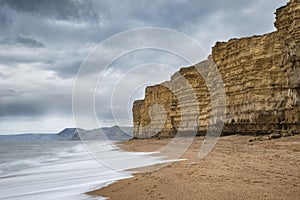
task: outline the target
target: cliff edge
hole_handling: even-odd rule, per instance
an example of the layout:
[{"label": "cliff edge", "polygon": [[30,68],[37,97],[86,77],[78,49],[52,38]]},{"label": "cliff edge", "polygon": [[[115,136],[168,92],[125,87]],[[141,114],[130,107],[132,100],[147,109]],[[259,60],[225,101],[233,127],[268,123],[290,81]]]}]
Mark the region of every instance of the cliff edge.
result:
[{"label": "cliff edge", "polygon": [[[277,9],[275,26],[277,31],[263,35],[230,40],[226,42],[218,42],[212,49],[212,53],[209,59],[193,66],[181,69],[172,76],[170,81],[146,88],[144,100],[135,101],[133,107],[134,137],[174,137],[178,131],[179,124],[182,132],[188,134],[194,130],[194,124],[190,123],[192,119],[197,118],[198,122],[197,135],[205,135],[208,126],[216,123],[212,118],[211,99],[215,97],[209,93],[207,85],[197,69],[201,69],[205,75],[213,77],[211,66],[216,65],[222,77],[226,94],[226,118],[224,122],[223,134],[268,134],[276,132],[285,135],[296,134],[300,132],[300,18],[300,0],[291,0],[287,5]],[[187,94],[192,91],[195,95],[196,102],[191,100]],[[189,83],[183,84],[182,77]]]}]

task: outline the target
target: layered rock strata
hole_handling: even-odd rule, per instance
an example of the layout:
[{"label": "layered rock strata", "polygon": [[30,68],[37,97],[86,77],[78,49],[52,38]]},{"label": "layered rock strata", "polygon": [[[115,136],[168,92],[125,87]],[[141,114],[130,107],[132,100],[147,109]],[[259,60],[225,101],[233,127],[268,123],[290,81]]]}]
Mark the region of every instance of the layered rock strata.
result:
[{"label": "layered rock strata", "polygon": [[277,31],[263,35],[231,40],[227,42],[218,42],[212,49],[212,54],[209,59],[193,66],[181,69],[172,76],[170,81],[154,86],[147,87],[145,93],[145,100],[134,101],[133,111],[134,137],[172,137],[176,135],[179,129],[182,133],[196,132],[200,135],[205,135],[207,127],[216,123],[212,118],[212,111],[211,100],[214,96],[214,89],[210,92],[207,88],[214,88],[205,81],[202,76],[208,76],[214,81],[213,65],[216,65],[222,78],[226,94],[226,116],[224,123],[223,134],[266,134],[276,132],[284,134],[300,133],[300,24],[300,0],[291,0],[287,5],[277,9],[275,26]]}]

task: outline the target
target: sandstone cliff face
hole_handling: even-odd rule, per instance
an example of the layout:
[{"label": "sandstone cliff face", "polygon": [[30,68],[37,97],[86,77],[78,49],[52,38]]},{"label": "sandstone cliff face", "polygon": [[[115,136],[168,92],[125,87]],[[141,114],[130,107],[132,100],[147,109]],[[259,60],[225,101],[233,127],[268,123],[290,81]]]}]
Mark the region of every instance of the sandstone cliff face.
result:
[{"label": "sandstone cliff face", "polygon": [[145,99],[134,102],[133,109],[134,137],[172,137],[179,131],[186,133],[195,131],[199,134],[205,134],[208,126],[216,123],[212,118],[211,98],[214,98],[214,89],[209,94],[208,87],[213,88],[213,86],[207,84],[199,73],[200,68],[204,76],[210,77],[213,82],[214,76],[212,68],[213,63],[215,63],[222,77],[226,94],[226,116],[223,134],[264,134],[276,132],[291,134],[300,132],[300,24],[300,0],[291,0],[286,6],[279,8],[276,12],[276,20],[275,24],[277,31],[269,34],[239,39],[233,39],[227,42],[218,42],[212,49],[212,54],[208,60],[187,68],[183,68],[172,76],[170,81],[155,86],[147,87],[145,94]]}]

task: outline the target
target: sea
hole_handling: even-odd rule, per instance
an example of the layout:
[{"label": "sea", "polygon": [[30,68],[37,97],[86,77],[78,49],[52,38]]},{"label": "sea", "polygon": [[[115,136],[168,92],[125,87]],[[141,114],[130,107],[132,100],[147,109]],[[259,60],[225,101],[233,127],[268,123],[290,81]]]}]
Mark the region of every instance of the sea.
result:
[{"label": "sea", "polygon": [[0,141],[0,200],[31,200],[35,199],[52,200],[77,200],[100,199],[106,199],[103,197],[93,197],[85,194],[86,192],[101,188],[119,180],[132,177],[133,171],[127,171],[130,169],[166,162],[162,157],[155,156],[155,152],[151,153],[135,152],[127,152],[120,149],[112,141],[98,141],[94,143],[83,145],[82,141]]}]

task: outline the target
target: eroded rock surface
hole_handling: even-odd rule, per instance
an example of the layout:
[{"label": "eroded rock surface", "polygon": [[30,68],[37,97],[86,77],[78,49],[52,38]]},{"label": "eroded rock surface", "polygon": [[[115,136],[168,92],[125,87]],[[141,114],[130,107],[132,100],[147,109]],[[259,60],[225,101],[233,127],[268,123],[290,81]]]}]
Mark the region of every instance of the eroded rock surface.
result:
[{"label": "eroded rock surface", "polygon": [[172,76],[170,81],[155,86],[147,87],[145,93],[145,100],[134,101],[133,110],[134,136],[139,137],[174,137],[179,131],[182,135],[193,133],[200,135],[206,134],[207,127],[217,123],[212,117],[211,99],[216,97],[214,85],[206,80],[217,81],[212,66],[216,65],[222,77],[226,94],[226,116],[224,123],[223,134],[264,134],[275,133],[291,135],[300,132],[300,15],[300,0],[291,0],[287,5],[277,9],[275,25],[278,31],[263,35],[231,40],[227,42],[218,42],[212,49],[212,54],[209,59],[193,66],[181,69]]}]

